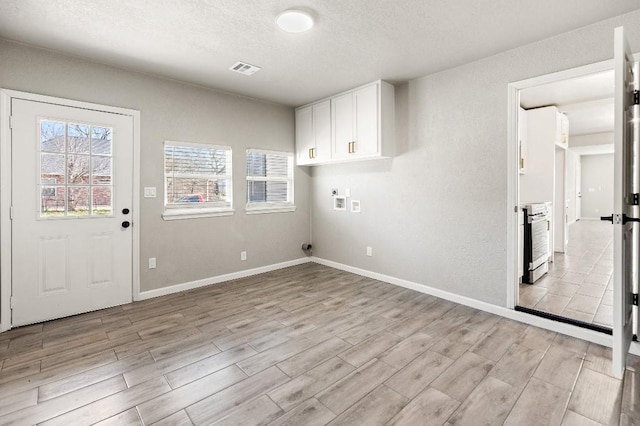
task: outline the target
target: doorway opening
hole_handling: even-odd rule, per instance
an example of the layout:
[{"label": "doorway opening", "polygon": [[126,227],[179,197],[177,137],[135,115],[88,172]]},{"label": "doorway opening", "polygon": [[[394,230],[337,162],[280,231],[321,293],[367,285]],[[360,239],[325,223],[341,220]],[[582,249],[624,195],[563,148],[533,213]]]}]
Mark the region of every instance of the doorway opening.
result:
[{"label": "doorway opening", "polygon": [[[516,308],[611,334],[613,310],[613,228],[610,223],[600,221],[600,216],[608,215],[613,209],[613,183],[614,77],[613,70],[605,70],[526,88],[519,91],[518,127],[519,143],[518,187],[520,227],[518,235],[519,259],[517,299]],[[537,249],[535,256],[531,256],[532,247]]]}]

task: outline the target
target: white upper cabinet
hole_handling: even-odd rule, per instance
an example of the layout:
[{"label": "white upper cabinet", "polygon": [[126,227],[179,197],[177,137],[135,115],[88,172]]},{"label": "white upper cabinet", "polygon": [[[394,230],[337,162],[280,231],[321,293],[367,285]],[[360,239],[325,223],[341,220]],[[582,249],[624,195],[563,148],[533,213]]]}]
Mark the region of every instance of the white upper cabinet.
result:
[{"label": "white upper cabinet", "polygon": [[[392,155],[394,124],[394,87],[386,82],[378,81],[313,104],[301,107],[296,110],[296,144],[298,165],[312,165],[363,159],[388,157]],[[307,115],[307,110],[311,110],[311,120]]]},{"label": "white upper cabinet", "polygon": [[330,100],[320,102],[296,109],[296,139],[297,165],[312,165],[321,162],[325,162],[330,159],[331,147],[331,105]]},{"label": "white upper cabinet", "polygon": [[518,116],[518,141],[519,163],[518,167],[519,169],[519,173],[522,174],[526,173],[526,168],[528,164],[527,155],[528,146],[527,144],[528,140],[527,119],[527,115],[526,111],[520,106]]},{"label": "white upper cabinet", "polygon": [[569,130],[569,122],[568,118],[564,113],[558,112],[556,118],[556,144],[566,148],[568,146]]},{"label": "white upper cabinet", "polygon": [[315,141],[313,125],[313,119],[312,106],[306,106],[306,107],[296,109],[295,115],[296,129],[296,140],[297,164],[301,165],[306,164],[310,164],[313,160],[313,148],[315,148]]}]

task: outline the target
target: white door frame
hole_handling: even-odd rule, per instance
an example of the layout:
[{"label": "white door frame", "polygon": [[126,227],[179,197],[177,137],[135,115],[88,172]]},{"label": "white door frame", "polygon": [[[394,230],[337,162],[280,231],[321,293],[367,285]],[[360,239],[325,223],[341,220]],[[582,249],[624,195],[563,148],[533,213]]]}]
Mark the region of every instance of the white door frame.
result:
[{"label": "white door frame", "polygon": [[[541,85],[584,76],[595,73],[613,70],[614,66],[613,59],[608,60],[557,72],[508,84],[507,159],[507,170],[508,174],[507,189],[507,294],[506,307],[513,310],[518,302],[518,274],[517,263],[518,223],[517,212],[513,208],[519,205],[519,175],[517,166],[519,161],[518,155],[518,124],[517,117],[520,100],[519,91],[525,89]],[[575,336],[589,340],[590,332],[585,329],[574,328]],[[632,342],[630,352],[640,356],[640,343]],[[557,327],[550,327],[553,331],[562,332],[561,322]],[[634,53],[634,61],[640,61],[640,53]],[[613,343],[612,339],[607,339],[608,346]]]},{"label": "white door frame", "polygon": [[[518,125],[517,116],[520,103],[520,90],[560,81],[584,76],[613,69],[613,59],[587,65],[528,79],[508,84],[508,117],[507,128],[508,134],[507,169],[508,173],[507,192],[507,297],[506,306],[510,309],[514,309],[517,303],[518,291],[517,293],[518,273],[517,264],[518,260],[517,251],[518,227],[517,212],[513,208],[519,205],[519,173],[517,168],[518,160],[518,152],[517,148],[518,138]],[[639,55],[635,55],[633,59],[638,60]]]},{"label": "white door frame", "polygon": [[129,116],[133,118],[133,159],[132,250],[132,297],[134,301],[140,300],[140,169],[140,111],[136,110],[109,106],[6,89],[0,89],[0,254],[0,332],[8,330],[12,327],[10,303],[12,278],[12,263],[11,252],[12,248],[10,211],[11,203],[11,184],[12,174],[11,151],[11,129],[10,125],[11,107],[11,102],[13,98],[92,110]]}]

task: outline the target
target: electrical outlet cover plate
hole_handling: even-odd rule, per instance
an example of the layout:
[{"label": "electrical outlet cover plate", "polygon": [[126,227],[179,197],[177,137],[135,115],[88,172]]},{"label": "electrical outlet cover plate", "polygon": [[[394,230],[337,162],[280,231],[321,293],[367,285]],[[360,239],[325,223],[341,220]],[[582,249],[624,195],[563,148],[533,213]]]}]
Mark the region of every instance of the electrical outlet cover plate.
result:
[{"label": "electrical outlet cover plate", "polygon": [[351,200],[351,212],[356,213],[360,213],[361,211],[361,205],[359,200]]}]

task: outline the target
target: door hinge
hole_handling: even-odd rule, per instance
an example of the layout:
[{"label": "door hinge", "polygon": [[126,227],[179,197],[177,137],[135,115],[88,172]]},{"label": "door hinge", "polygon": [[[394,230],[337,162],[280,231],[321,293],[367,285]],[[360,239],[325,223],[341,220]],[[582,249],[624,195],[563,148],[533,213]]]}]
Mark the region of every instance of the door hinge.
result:
[{"label": "door hinge", "polygon": [[13,220],[13,206],[10,206],[9,211],[9,216],[10,220]]},{"label": "door hinge", "polygon": [[633,293],[632,296],[632,304],[636,306],[638,306],[638,293]]},{"label": "door hinge", "polygon": [[633,101],[634,105],[640,105],[640,91],[638,90],[634,90],[633,95]]},{"label": "door hinge", "polygon": [[12,296],[10,296],[10,309],[13,309],[14,307],[14,297]]},{"label": "door hinge", "polygon": [[15,117],[11,116],[9,118],[9,127],[12,129],[14,126],[14,118]]}]

